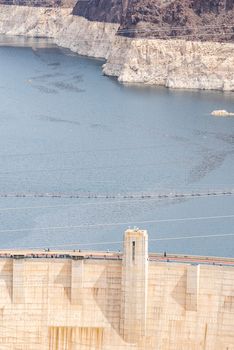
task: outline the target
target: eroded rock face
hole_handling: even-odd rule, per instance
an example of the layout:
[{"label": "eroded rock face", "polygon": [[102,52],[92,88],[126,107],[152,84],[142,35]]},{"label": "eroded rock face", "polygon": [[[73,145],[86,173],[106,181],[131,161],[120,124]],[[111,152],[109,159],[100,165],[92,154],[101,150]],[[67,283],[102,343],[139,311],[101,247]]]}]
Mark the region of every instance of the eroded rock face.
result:
[{"label": "eroded rock face", "polygon": [[217,41],[230,41],[234,40],[234,0],[121,0],[93,0],[83,1],[79,0],[73,10],[73,14],[83,16],[92,21],[100,21],[120,23],[120,34],[130,37],[151,37],[163,39],[170,37],[181,37],[190,40]]},{"label": "eroded rock face", "polygon": [[230,41],[234,40],[234,0],[178,0],[170,1],[148,0],[141,0],[137,1],[133,0],[129,5],[127,13],[122,26],[126,35],[145,37],[155,37],[164,39],[168,38],[184,38],[188,40],[217,41]]},{"label": "eroded rock face", "polygon": [[172,88],[201,89],[210,89],[226,91],[234,91],[234,45],[231,43],[202,42],[179,40],[143,39],[135,38],[133,39],[119,36],[116,39],[104,68],[104,73],[108,75],[117,76],[119,81],[126,83],[142,83],[153,85],[160,85]]},{"label": "eroded rock face", "polygon": [[0,4],[13,5],[24,5],[38,7],[73,7],[73,15],[81,16],[91,21],[114,23],[120,23],[119,35],[130,37],[155,38],[163,39],[174,38],[179,38],[187,40],[216,41],[224,42],[227,41],[234,41],[234,0],[0,0]]},{"label": "eroded rock face", "polygon": [[123,9],[122,0],[90,0],[86,1],[77,1],[72,14],[82,16],[92,21],[106,22],[115,23],[119,23],[122,21]]},{"label": "eroded rock face", "polygon": [[191,6],[198,15],[200,15],[204,13],[208,13],[211,12],[217,14],[219,14],[223,12],[224,11],[228,11],[233,9],[234,5],[234,1],[232,0],[205,0],[207,1],[201,0],[192,0],[191,2]]},{"label": "eroded rock face", "polygon": [[9,5],[18,5],[25,6],[44,7],[71,7],[75,5],[76,1],[77,0],[0,0],[0,4]]}]

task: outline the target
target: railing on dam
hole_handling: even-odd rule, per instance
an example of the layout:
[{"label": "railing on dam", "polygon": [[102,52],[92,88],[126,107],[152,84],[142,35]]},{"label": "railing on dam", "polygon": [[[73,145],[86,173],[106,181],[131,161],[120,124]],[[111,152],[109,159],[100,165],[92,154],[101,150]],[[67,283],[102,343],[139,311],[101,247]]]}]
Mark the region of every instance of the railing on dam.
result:
[{"label": "railing on dam", "polygon": [[[123,257],[122,252],[113,252],[91,251],[83,251],[79,250],[67,251],[57,251],[46,249],[45,250],[35,251],[26,250],[22,251],[4,250],[0,251],[0,259],[62,259],[81,260],[85,260],[89,259],[94,260],[105,260],[122,261]],[[234,258],[217,257],[197,256],[190,255],[168,254],[150,253],[148,256],[148,261],[154,263],[173,263],[199,265],[197,264],[228,266],[234,266]]]}]

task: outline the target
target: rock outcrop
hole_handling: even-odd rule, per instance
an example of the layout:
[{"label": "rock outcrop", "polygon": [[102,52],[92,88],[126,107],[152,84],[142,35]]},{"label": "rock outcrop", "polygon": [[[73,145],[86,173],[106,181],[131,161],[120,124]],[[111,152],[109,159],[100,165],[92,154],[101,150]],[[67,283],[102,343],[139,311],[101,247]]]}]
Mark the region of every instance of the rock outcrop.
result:
[{"label": "rock outcrop", "polygon": [[234,91],[234,45],[226,43],[200,42],[180,40],[171,40],[169,41],[157,39],[132,39],[119,37],[112,46],[112,50],[104,67],[104,74],[117,76],[119,81],[126,83],[141,83],[166,86],[172,88],[201,89],[212,89],[228,91]]},{"label": "rock outcrop", "polygon": [[73,10],[73,14],[84,17],[91,21],[105,22],[112,23],[121,23],[123,15],[123,0],[90,0],[86,1],[77,1],[77,2]]},{"label": "rock outcrop", "polygon": [[75,16],[71,15],[72,9],[70,8],[52,8],[17,6],[12,6],[0,5],[0,34],[11,35],[9,36],[22,35],[29,37],[42,37],[53,38],[56,43],[60,46],[66,47],[79,54],[99,58],[107,58],[109,55],[119,26],[118,24],[99,22],[91,22],[83,17]]},{"label": "rock outcrop", "polygon": [[90,21],[110,23],[115,23],[121,25],[117,34],[129,37],[165,39],[178,38],[197,41],[234,42],[234,0],[0,0],[0,4],[11,5],[18,5],[40,7],[71,7],[73,15],[84,17]]},{"label": "rock outcrop", "polygon": [[99,21],[121,23],[119,34],[129,37],[150,37],[163,39],[174,38],[183,38],[188,40],[217,41],[234,41],[234,0],[121,0],[101,0],[99,1],[93,0],[87,1],[78,1],[73,11],[73,14],[82,16],[92,21]]},{"label": "rock outcrop", "polygon": [[72,7],[76,5],[77,0],[0,0],[0,4],[9,5],[25,6],[42,7]]},{"label": "rock outcrop", "polygon": [[212,117],[213,116],[220,117],[227,117],[234,116],[234,112],[229,112],[226,110],[215,110],[211,112]]}]

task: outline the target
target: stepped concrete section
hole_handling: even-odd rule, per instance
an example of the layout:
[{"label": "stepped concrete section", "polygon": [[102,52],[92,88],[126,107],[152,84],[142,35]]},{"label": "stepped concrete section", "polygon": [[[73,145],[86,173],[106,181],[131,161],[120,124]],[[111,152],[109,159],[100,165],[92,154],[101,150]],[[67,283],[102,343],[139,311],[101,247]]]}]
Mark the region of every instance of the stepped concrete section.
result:
[{"label": "stepped concrete section", "polygon": [[148,237],[146,231],[135,229],[125,231],[123,253],[103,252],[57,251],[0,251],[0,350],[8,350],[131,350],[234,350],[234,259],[170,255],[148,254]]}]

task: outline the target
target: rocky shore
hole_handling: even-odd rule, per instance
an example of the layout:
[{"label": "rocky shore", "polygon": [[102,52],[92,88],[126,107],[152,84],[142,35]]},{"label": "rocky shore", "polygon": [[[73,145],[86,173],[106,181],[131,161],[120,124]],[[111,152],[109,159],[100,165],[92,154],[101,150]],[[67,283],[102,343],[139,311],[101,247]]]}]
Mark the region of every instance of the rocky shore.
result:
[{"label": "rocky shore", "polygon": [[160,85],[172,88],[201,89],[213,89],[227,91],[234,91],[234,46],[233,42],[191,41],[180,39],[169,39],[129,37],[118,35],[119,24],[114,21],[110,22],[90,20],[82,16],[73,15],[73,7],[37,7],[0,5],[0,34],[13,35],[22,35],[32,37],[44,37],[53,38],[58,45],[68,48],[81,55],[106,59],[103,69],[104,74],[117,77],[120,82],[129,83],[139,83]]},{"label": "rocky shore", "polygon": [[138,39],[118,38],[113,46],[103,70],[105,74],[110,75],[117,76],[119,81],[126,83],[141,83],[159,85],[165,86],[170,88],[201,89],[211,89],[227,91],[234,91],[234,45],[229,43],[200,42],[180,40]]}]

